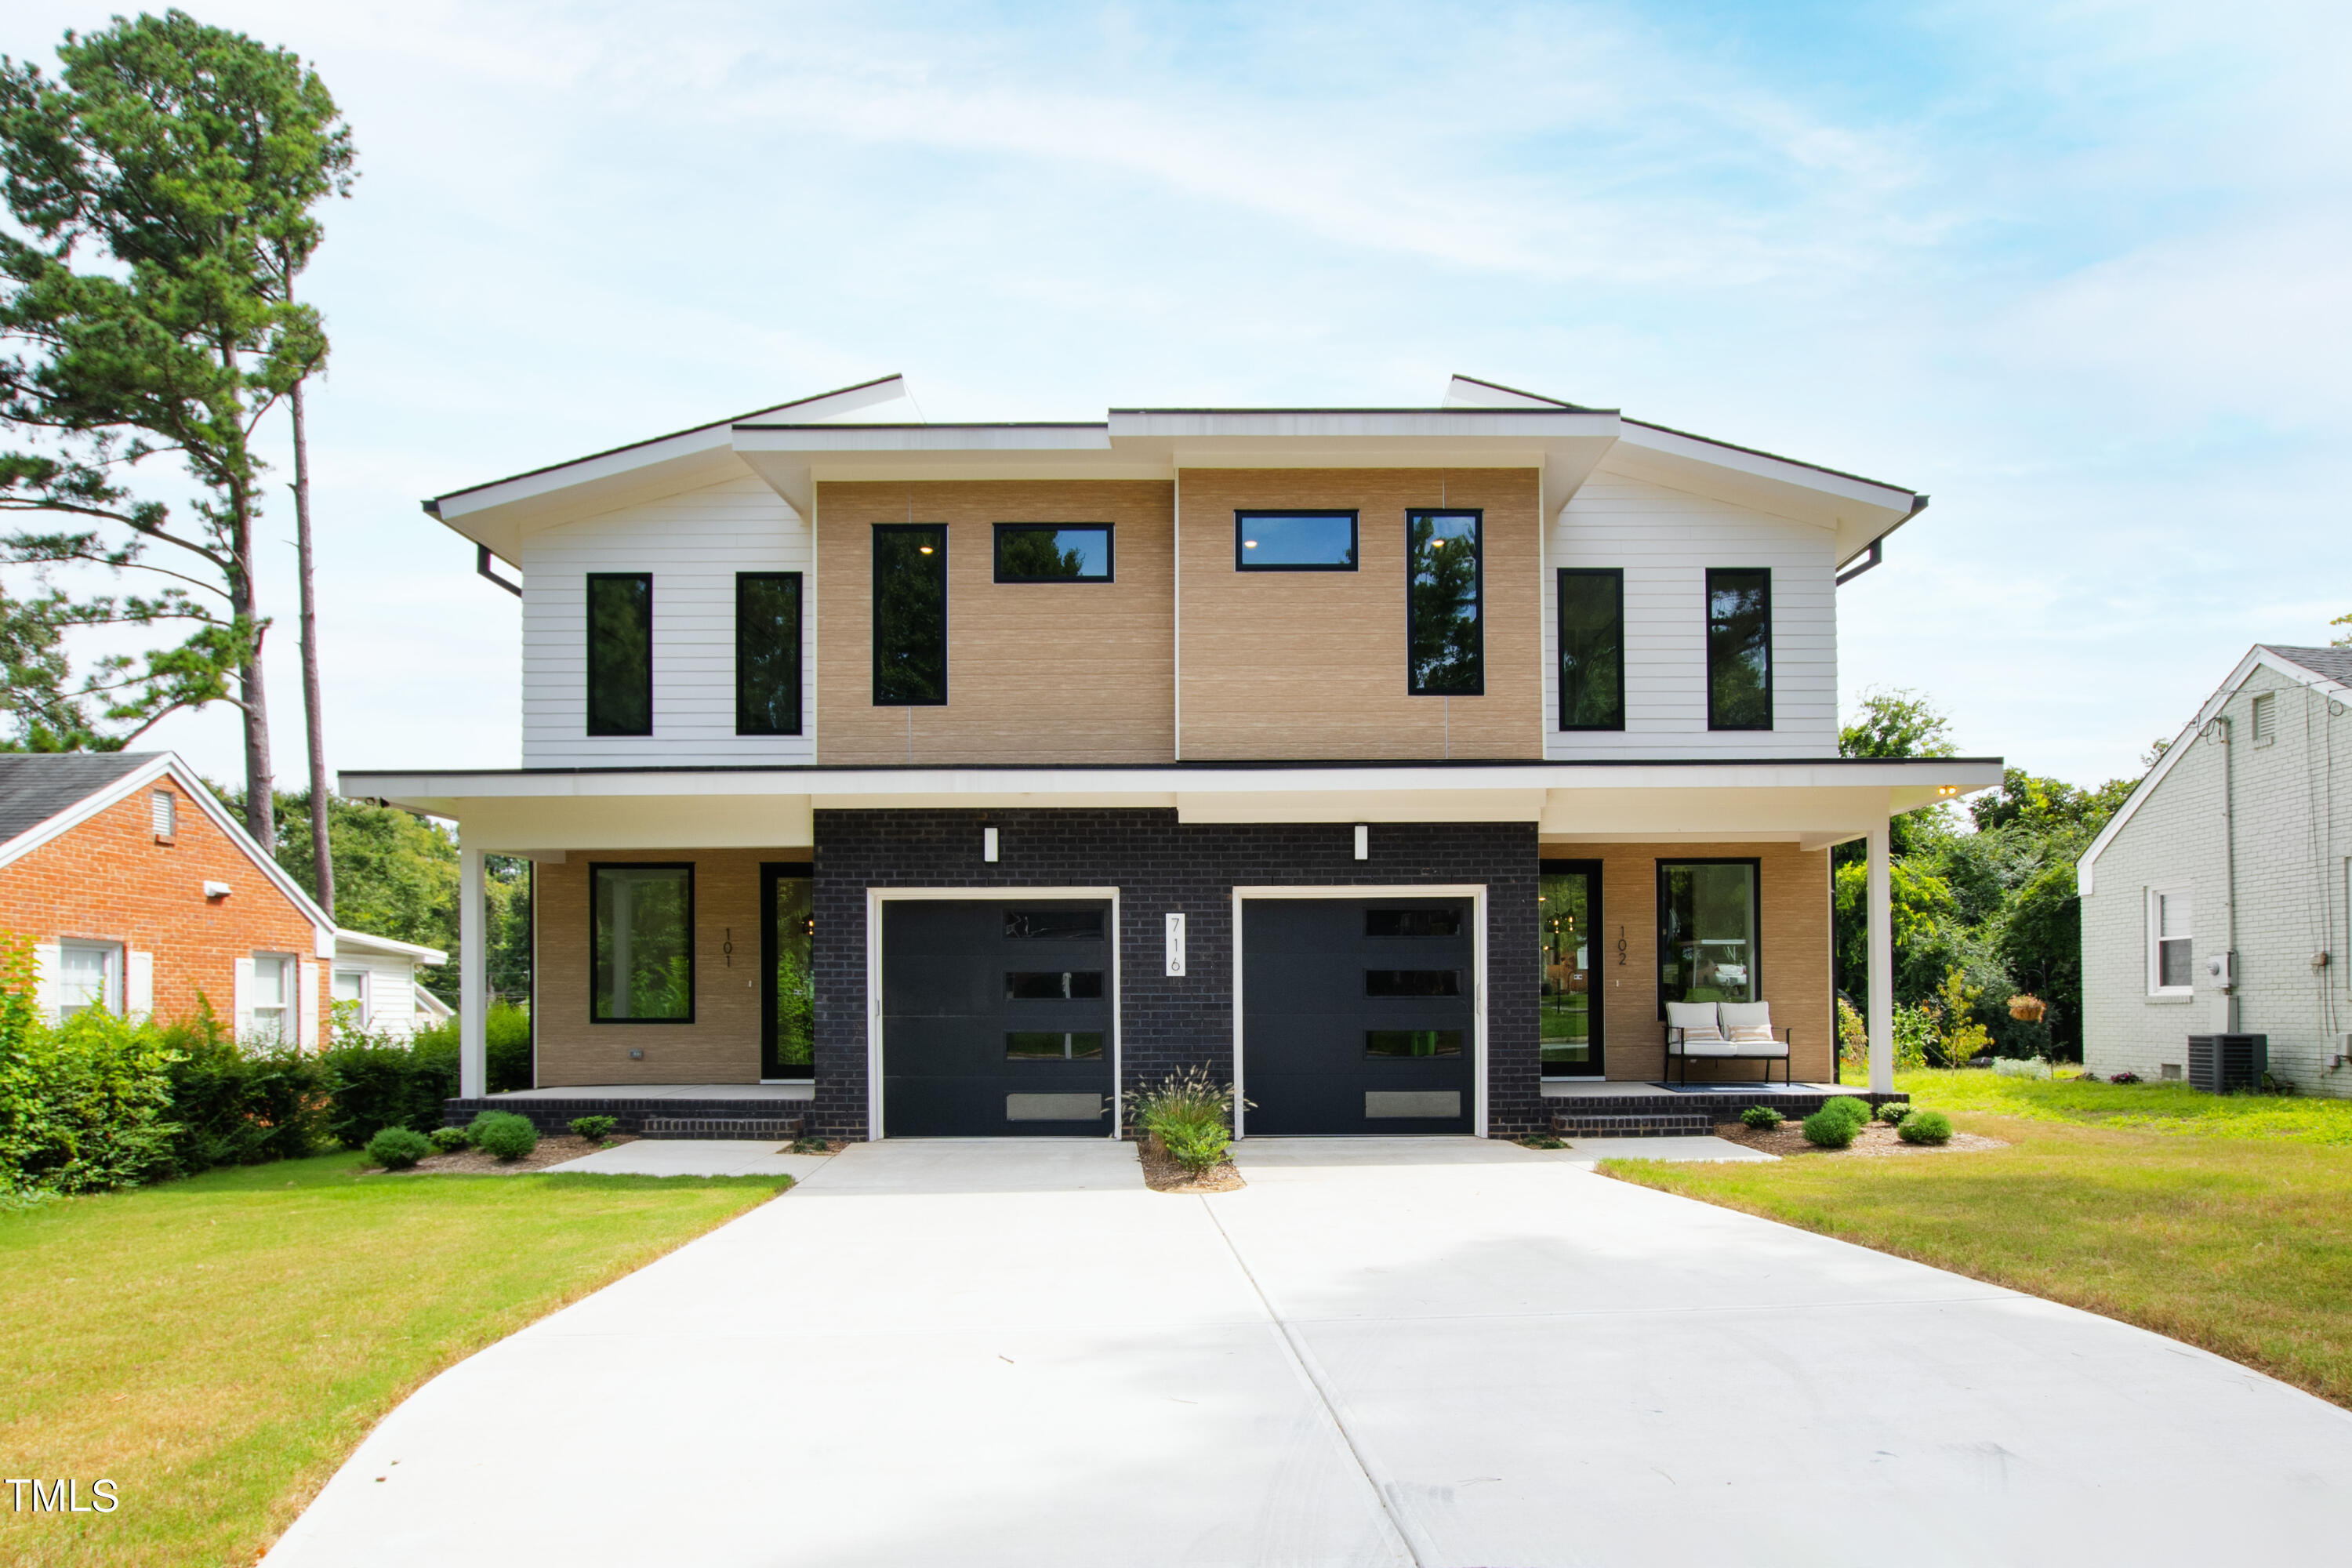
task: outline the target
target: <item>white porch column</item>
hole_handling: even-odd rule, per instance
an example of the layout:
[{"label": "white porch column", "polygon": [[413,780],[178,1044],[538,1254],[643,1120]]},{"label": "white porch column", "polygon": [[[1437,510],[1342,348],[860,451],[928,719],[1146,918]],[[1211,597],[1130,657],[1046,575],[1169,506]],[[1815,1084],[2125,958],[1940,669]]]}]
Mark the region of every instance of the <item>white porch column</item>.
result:
[{"label": "white porch column", "polygon": [[1891,837],[1888,822],[1882,818],[1867,834],[1867,1026],[1869,1058],[1869,1088],[1875,1092],[1891,1092],[1894,1053],[1893,1030],[1893,970],[1890,870]]},{"label": "white porch column", "polygon": [[484,877],[486,858],[482,850],[464,845],[461,840],[460,890],[460,1096],[477,1100],[487,1091],[487,942]]}]

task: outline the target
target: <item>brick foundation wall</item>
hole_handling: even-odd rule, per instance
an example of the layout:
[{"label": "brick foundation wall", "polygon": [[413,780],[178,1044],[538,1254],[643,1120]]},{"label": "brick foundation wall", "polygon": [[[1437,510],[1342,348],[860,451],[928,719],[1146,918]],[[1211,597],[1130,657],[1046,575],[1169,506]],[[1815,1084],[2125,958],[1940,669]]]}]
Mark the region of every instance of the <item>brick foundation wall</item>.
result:
[{"label": "brick foundation wall", "polygon": [[[195,1015],[203,999],[227,1024],[235,1007],[235,963],[257,952],[286,953],[316,966],[318,1018],[328,1019],[331,963],[315,958],[315,928],[309,918],[268,879],[239,844],[222,830],[168,777],[123,799],[0,869],[0,928],[43,943],[77,940],[121,943],[125,951],[153,953],[153,1015],[166,1022]],[[176,796],[173,840],[158,843],[152,827],[151,794],[167,788]],[[234,889],[226,898],[209,901],[203,893],[206,880],[225,882]]]},{"label": "brick foundation wall", "polygon": [[[977,891],[1029,887],[1118,887],[1120,890],[1123,1090],[1144,1086],[1180,1068],[1204,1063],[1223,1080],[1233,1076],[1233,888],[1237,885],[1484,884],[1487,887],[1488,1071],[1491,1131],[1507,1136],[1549,1129],[1549,1115],[1540,1100],[1538,1045],[1538,947],[1536,926],[1537,832],[1533,824],[1371,825],[1370,859],[1354,860],[1351,825],[1180,825],[1174,810],[820,811],[815,814],[815,1131],[854,1140],[866,1135],[866,888],[970,887]],[[1163,974],[1164,915],[1187,915],[1187,976]],[[982,862],[982,826],[1000,829],[1000,862]]]}]

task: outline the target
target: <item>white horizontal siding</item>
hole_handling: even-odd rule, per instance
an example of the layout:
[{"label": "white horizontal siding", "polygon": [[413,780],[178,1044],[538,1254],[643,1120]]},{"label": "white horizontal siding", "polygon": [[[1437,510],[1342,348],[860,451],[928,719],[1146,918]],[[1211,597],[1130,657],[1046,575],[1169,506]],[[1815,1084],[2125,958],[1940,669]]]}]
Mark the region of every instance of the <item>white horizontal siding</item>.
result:
[{"label": "white horizontal siding", "polygon": [[[1552,760],[1625,756],[1791,757],[1835,755],[1838,726],[1833,537],[1830,530],[1604,471],[1594,474],[1563,509],[1546,536],[1543,626],[1546,755]],[[1626,729],[1621,732],[1562,731],[1558,728],[1559,692],[1557,570],[1563,567],[1621,568],[1624,573]],[[1713,731],[1707,729],[1705,580],[1708,568],[1769,568],[1772,574],[1773,730],[1767,731]]]},{"label": "white horizontal siding", "polygon": [[[808,530],[801,518],[762,480],[748,476],[545,531],[529,538],[519,563],[523,580],[523,766],[795,764],[814,762],[814,575]],[[734,733],[734,577],[746,570],[803,573],[803,736],[740,737]],[[589,737],[586,732],[585,576],[603,572],[650,572],[653,575],[654,735],[647,737]]]}]

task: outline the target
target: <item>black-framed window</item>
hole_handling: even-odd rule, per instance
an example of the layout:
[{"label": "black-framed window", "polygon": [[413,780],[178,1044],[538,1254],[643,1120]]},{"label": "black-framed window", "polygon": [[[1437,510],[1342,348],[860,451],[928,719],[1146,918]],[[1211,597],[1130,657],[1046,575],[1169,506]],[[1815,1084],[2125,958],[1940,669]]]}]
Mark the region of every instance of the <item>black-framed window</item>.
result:
[{"label": "black-framed window", "polygon": [[944,705],[947,701],[947,527],[943,524],[885,524],[873,527],[873,704],[879,706]]},{"label": "black-framed window", "polygon": [[592,1021],[599,1023],[692,1023],[695,1010],[693,863],[591,863]]},{"label": "black-framed window", "polygon": [[653,734],[652,694],[653,578],[650,573],[590,574],[586,575],[586,731],[591,736],[645,736]]},{"label": "black-framed window", "polygon": [[1768,731],[1773,728],[1770,570],[1759,568],[1717,568],[1706,571],[1708,728],[1719,731]]},{"label": "black-framed window", "polygon": [[761,1076],[762,1079],[809,1079],[814,1078],[814,965],[813,867],[806,863],[763,863],[761,868],[762,994]]},{"label": "black-framed window", "polygon": [[1541,952],[1539,1006],[1539,1054],[1543,1076],[1561,1078],[1600,1077],[1604,1071],[1605,1009],[1600,1005],[1597,975],[1603,960],[1603,866],[1600,860],[1549,859],[1539,861],[1538,911]]},{"label": "black-framed window", "polygon": [[740,573],[736,576],[736,731],[739,735],[793,736],[802,733],[802,575],[796,573]]},{"label": "black-framed window", "polygon": [[1561,568],[1558,572],[1559,728],[1562,731],[1622,731],[1624,727],[1624,657],[1623,570],[1617,568]]},{"label": "black-framed window", "polygon": [[1409,692],[1417,695],[1477,695],[1483,693],[1482,511],[1468,510],[1413,510],[1407,513]]},{"label": "black-framed window", "polygon": [[994,581],[1001,584],[1076,582],[1105,583],[1113,581],[1113,529],[1111,524],[1000,523],[994,525]]},{"label": "black-framed window", "polygon": [[1760,999],[1760,861],[1752,858],[1658,860],[1657,943],[1659,1018],[1668,1002],[1752,1002]]},{"label": "black-framed window", "polygon": [[1237,510],[1235,514],[1235,565],[1242,571],[1357,571],[1359,515],[1355,510]]}]

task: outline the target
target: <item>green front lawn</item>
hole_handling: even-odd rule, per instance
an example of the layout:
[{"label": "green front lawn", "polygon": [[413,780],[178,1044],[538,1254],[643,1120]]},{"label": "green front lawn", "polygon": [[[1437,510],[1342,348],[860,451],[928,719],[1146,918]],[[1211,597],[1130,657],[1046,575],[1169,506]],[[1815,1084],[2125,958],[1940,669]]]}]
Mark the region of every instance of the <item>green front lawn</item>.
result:
[{"label": "green front lawn", "polygon": [[[782,1183],[562,1175],[360,1175],[361,1157],[344,1154],[230,1171],[0,1216],[0,1339],[9,1375],[0,1393],[0,1447],[11,1475],[79,1479],[85,1503],[94,1479],[113,1478],[121,1501],[114,1513],[60,1516],[0,1509],[0,1560],[25,1564],[247,1564],[282,1531],[375,1420],[438,1370],[774,1195]],[[518,1441],[529,1440],[530,1412],[516,1411]]]},{"label": "green front lawn", "polygon": [[1683,1164],[1612,1160],[1601,1169],[1622,1179],[1756,1214],[2110,1316],[2195,1343],[2348,1406],[2352,1399],[2352,1103],[2203,1095],[2178,1086],[2118,1086],[2004,1079],[1978,1072],[1907,1074],[1897,1082],[1921,1105],[1950,1112],[1958,1128],[2009,1141],[2004,1150],[1877,1158],[1798,1157],[1769,1164]]}]

